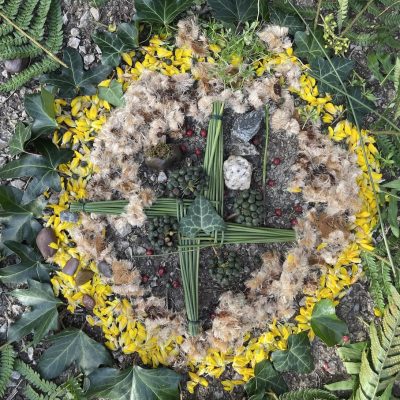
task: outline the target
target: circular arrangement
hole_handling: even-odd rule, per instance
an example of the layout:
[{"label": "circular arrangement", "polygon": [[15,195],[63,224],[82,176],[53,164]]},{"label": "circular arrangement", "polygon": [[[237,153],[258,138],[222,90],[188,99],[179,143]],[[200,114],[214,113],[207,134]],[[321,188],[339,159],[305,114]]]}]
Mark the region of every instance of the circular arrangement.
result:
[{"label": "circular arrangement", "polygon": [[[309,320],[314,306],[319,299],[336,299],[358,278],[361,249],[372,250],[372,231],[377,222],[377,208],[360,144],[360,138],[365,143],[375,182],[381,179],[373,138],[346,120],[337,120],[342,108],[334,105],[329,94],[320,94],[315,80],[293,54],[286,29],[274,26],[265,27],[256,35],[265,45],[265,57],[250,64],[254,74],[246,85],[228,87],[215,76],[214,64],[221,49],[217,43],[202,41],[202,52],[198,47],[202,32],[191,19],[178,23],[180,40],[175,45],[166,37],[155,36],[141,50],[140,59],[134,53],[126,55],[126,66],[116,68],[116,80],[124,86],[126,104],[115,109],[96,95],[75,97],[69,105],[62,99],[56,100],[57,121],[65,128],[63,134],[54,134],[53,142],[61,146],[80,144],[72,161],[59,167],[63,176],[63,191],[52,208],[53,214],[45,217],[57,236],[57,252],[52,259],[63,269],[51,279],[55,291],[66,298],[70,312],[89,303],[92,314],[87,316],[88,324],[102,328],[108,348],[128,354],[137,353],[145,365],[184,365],[191,372],[187,390],[193,392],[197,384],[207,386],[206,376],[220,378],[229,364],[238,375],[221,381],[227,391],[253,377],[255,364],[267,358],[275,349],[286,349],[289,335],[306,331],[312,339]],[[272,134],[297,140],[296,161],[291,167],[291,182],[288,188],[293,197],[291,224],[296,229],[297,241],[287,252],[285,260],[282,264],[276,251],[262,252],[262,266],[253,270],[244,284],[247,293],[226,291],[221,294],[208,329],[196,337],[190,337],[182,310],[169,310],[162,298],[152,295],[147,286],[149,279],[130,260],[117,258],[116,245],[107,236],[109,232],[130,232],[146,228],[151,250],[172,249],[178,244],[179,221],[172,215],[164,217],[156,216],[158,192],[168,191],[173,203],[163,203],[163,212],[177,206],[175,198],[191,201],[214,186],[216,173],[206,176],[207,166],[183,165],[162,179],[157,191],[145,186],[144,156],[162,158],[164,154],[148,152],[168,140],[177,144],[194,133],[183,129],[188,118],[202,123],[223,124],[211,106],[220,101],[231,112],[240,115],[269,106],[266,122]],[[215,208],[227,223],[226,238],[236,237],[229,229],[248,229],[247,233],[257,235],[252,229],[263,224],[266,217],[262,188],[254,186],[236,193],[233,202],[233,218],[240,228],[228,221],[219,204]],[[62,217],[70,202],[84,200],[94,201],[122,201],[123,212],[118,215],[82,215],[78,225]],[[213,265],[211,275],[223,286],[230,286],[230,277],[242,273],[244,262],[232,254]],[[302,121],[300,116],[311,109],[327,125]],[[93,277],[79,285],[76,277],[83,271],[93,271]],[[65,269],[72,258],[79,261],[76,272],[71,274]],[[199,138],[212,140],[209,127],[208,136],[202,129]],[[273,208],[274,217],[282,217],[283,209]],[[271,162],[276,167],[281,166],[281,159],[276,157]],[[179,281],[174,278],[171,285],[179,291]],[[112,81],[106,79],[99,87],[109,87]],[[194,158],[203,155],[195,145]],[[146,209],[153,212],[147,223]],[[345,142],[348,147],[338,146],[335,142]],[[158,256],[148,251],[147,257]],[[267,187],[275,186],[267,180]]]}]

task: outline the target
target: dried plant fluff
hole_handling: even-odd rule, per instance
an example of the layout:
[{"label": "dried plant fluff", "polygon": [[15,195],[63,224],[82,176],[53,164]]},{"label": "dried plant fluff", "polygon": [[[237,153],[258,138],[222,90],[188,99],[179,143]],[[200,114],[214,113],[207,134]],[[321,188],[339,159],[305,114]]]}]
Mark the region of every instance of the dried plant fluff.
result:
[{"label": "dried plant fluff", "polygon": [[207,39],[198,26],[196,18],[190,16],[190,18],[179,21],[177,25],[178,31],[176,38],[176,46],[184,48],[189,48],[195,56],[200,57],[205,57],[207,53],[207,48],[208,46]]},{"label": "dried plant fluff", "polygon": [[268,49],[273,52],[280,53],[291,47],[291,42],[288,36],[288,28],[275,25],[269,25],[262,29],[258,34],[260,39],[267,44]]}]

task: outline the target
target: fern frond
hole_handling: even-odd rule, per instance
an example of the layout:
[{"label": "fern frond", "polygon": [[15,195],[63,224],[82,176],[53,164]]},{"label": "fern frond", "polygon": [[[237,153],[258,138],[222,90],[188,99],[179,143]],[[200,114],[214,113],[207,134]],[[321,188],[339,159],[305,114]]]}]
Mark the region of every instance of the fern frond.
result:
[{"label": "fern frond", "polygon": [[380,269],[376,260],[373,255],[365,252],[362,256],[364,270],[365,270],[369,283],[369,290],[372,297],[376,306],[379,310],[383,311],[385,306],[385,298],[386,298],[382,284],[380,273]]},{"label": "fern frond", "polygon": [[15,354],[11,345],[6,345],[0,352],[0,397],[2,397],[6,391],[7,385],[10,379],[14,364],[15,358]]},{"label": "fern frond", "polygon": [[386,158],[390,157],[394,160],[396,165],[400,165],[400,142],[398,137],[394,137],[386,135],[377,135],[377,141],[378,147],[382,156]]},{"label": "fern frond", "polygon": [[[3,8],[2,6],[3,12],[4,14],[11,19],[14,19],[18,12],[20,8],[22,1],[23,0],[12,0],[7,2],[7,3]],[[1,22],[0,27],[0,37],[5,35],[12,31],[13,29],[11,26],[0,19]]]},{"label": "fern frond", "polygon": [[337,18],[338,16],[338,26],[340,31],[341,31],[343,24],[343,23],[347,17],[348,11],[348,0],[338,0],[338,7],[339,5],[338,13]]},{"label": "fern frond", "polygon": [[24,388],[24,393],[27,399],[28,400],[49,400],[49,398],[36,392],[30,385],[27,385],[25,389]]},{"label": "fern frond", "polygon": [[35,371],[29,366],[22,361],[18,359],[15,364],[15,369],[31,384],[37,389],[44,393],[52,393],[56,392],[58,388],[57,385],[52,382],[47,381],[41,378],[38,372]]},{"label": "fern frond", "polygon": [[400,88],[400,57],[397,57],[396,59],[395,66],[393,74],[393,79],[394,85],[396,92],[398,92]]},{"label": "fern frond", "polygon": [[82,388],[77,379],[78,378],[71,377],[63,386],[68,392],[71,397],[71,400],[85,400],[87,399]]},{"label": "fern frond", "polygon": [[359,377],[360,385],[355,395],[356,400],[372,400],[378,398],[394,381],[397,375],[400,371],[399,355],[400,349],[400,294],[392,287],[389,303],[385,310],[381,325],[377,327],[373,322],[370,326],[370,335],[371,345],[370,350],[363,351]]},{"label": "fern frond", "polygon": [[302,390],[291,391],[279,396],[279,400],[337,400],[338,398],[333,394],[327,391],[319,389],[300,389]]}]

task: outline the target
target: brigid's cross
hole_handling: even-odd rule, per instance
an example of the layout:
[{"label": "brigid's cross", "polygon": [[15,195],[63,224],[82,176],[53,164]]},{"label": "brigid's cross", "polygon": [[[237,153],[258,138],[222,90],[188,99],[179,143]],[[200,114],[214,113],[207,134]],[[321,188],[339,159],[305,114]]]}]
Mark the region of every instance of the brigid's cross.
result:
[{"label": "brigid's cross", "polygon": [[[198,307],[198,275],[200,263],[200,249],[206,247],[215,247],[230,244],[256,244],[294,241],[295,237],[293,230],[255,227],[226,222],[224,231],[216,231],[211,235],[200,233],[194,238],[185,237],[179,232],[178,237],[178,251],[188,324],[188,330],[191,335],[197,335],[200,331],[200,327]],[[215,101],[208,129],[207,142],[203,167],[209,179],[208,188],[204,191],[204,195],[214,206],[219,215],[223,216],[224,187],[223,168],[223,136],[222,125],[223,103]],[[160,216],[174,216],[180,221],[185,215],[193,200],[179,200],[168,198],[158,198],[152,206],[144,210],[149,218]],[[90,202],[86,203],[78,202],[71,203],[69,211],[76,212],[81,211],[100,214],[122,214],[129,202],[124,200],[101,202]]]}]

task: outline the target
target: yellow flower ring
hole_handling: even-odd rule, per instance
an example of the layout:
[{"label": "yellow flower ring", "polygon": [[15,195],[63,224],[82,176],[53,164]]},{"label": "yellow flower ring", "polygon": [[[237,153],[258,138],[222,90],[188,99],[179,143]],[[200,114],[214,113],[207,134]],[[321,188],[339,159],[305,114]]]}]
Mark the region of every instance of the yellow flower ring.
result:
[{"label": "yellow flower ring", "polygon": [[[314,306],[321,298],[335,301],[344,296],[346,289],[356,281],[360,273],[360,254],[362,250],[373,250],[372,233],[377,223],[377,205],[360,139],[362,136],[376,191],[381,178],[379,162],[375,157],[377,150],[374,145],[374,139],[363,129],[360,133],[353,124],[345,119],[330,125],[336,116],[342,112],[344,107],[332,105],[330,96],[320,96],[315,79],[308,75],[306,69],[288,48],[284,53],[270,55],[254,64],[255,73],[260,76],[266,71],[288,59],[300,65],[303,71],[300,81],[301,90],[291,90],[307,103],[308,108],[316,112],[328,126],[329,137],[336,142],[345,142],[350,153],[354,153],[362,173],[357,179],[362,206],[351,228],[355,238],[340,255],[335,265],[327,267],[326,273],[321,276],[317,291],[306,294],[305,305],[301,307],[293,323],[280,324],[275,320],[258,337],[251,337],[250,333],[243,338],[243,345],[226,353],[209,348],[205,357],[200,362],[188,359],[187,364],[190,370],[187,388],[192,393],[198,384],[208,386],[207,375],[218,379],[230,364],[242,379],[221,381],[225,390],[230,391],[236,386],[245,383],[253,376],[256,363],[268,358],[272,351],[286,348],[289,334],[307,331],[311,340],[314,336],[309,323]],[[54,134],[53,141],[58,146],[76,148],[73,159],[59,168],[63,189],[56,204],[49,205],[53,214],[44,216],[47,226],[53,228],[58,240],[52,246],[58,250],[53,260],[62,268],[71,257],[81,260],[80,268],[90,268],[94,273],[93,279],[82,286],[77,286],[73,277],[57,272],[51,280],[56,295],[62,294],[68,302],[68,310],[73,313],[77,307],[81,307],[84,294],[90,295],[95,301],[93,312],[96,318],[87,315],[89,325],[101,327],[106,339],[105,345],[112,350],[120,350],[125,354],[137,353],[144,364],[155,367],[161,364],[168,366],[171,360],[179,354],[183,337],[174,337],[161,345],[156,337],[149,337],[143,325],[133,317],[132,307],[128,299],[115,297],[110,286],[102,282],[94,262],[84,266],[83,257],[70,242],[68,233],[76,223],[62,220],[60,213],[67,211],[69,202],[84,199],[86,195],[86,184],[96,169],[90,160],[90,149],[88,144],[92,142],[106,121],[113,106],[96,96],[77,96],[69,103],[62,99],[57,99],[54,104],[58,123],[66,131],[61,136],[57,130]],[[122,67],[117,67],[114,73],[125,91],[131,82],[139,78],[143,70],[147,69],[167,75],[172,75],[190,71],[192,54],[189,49],[166,47],[160,36],[153,36],[148,46],[142,48],[144,60],[133,65],[132,59],[136,52],[122,54],[124,63]],[[107,87],[111,80],[105,80],[98,85]],[[164,63],[167,57],[173,63]]]}]

